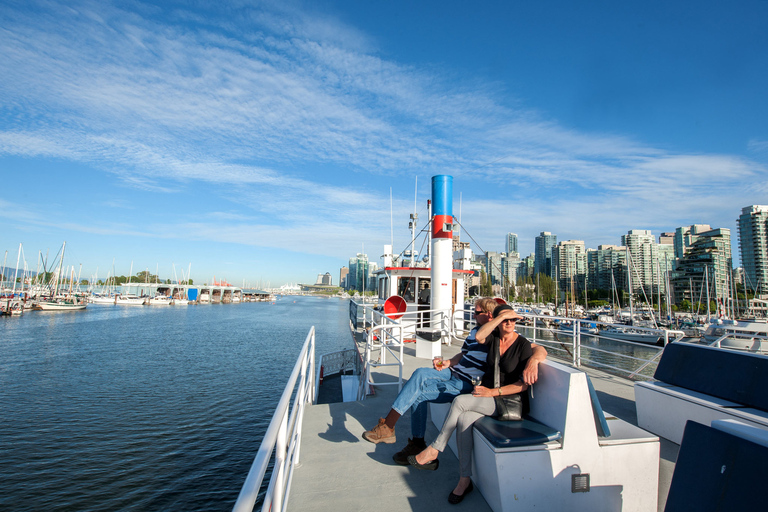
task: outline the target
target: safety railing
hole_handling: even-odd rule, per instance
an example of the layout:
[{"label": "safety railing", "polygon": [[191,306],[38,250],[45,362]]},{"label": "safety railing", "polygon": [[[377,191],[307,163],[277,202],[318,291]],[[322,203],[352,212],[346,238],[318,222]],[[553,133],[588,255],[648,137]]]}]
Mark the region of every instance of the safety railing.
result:
[{"label": "safety railing", "polygon": [[[353,375],[360,375],[363,367],[359,352],[353,348],[324,354],[319,357],[319,365],[320,371],[316,374],[315,389],[318,389],[322,382],[323,377],[339,373],[352,372]],[[316,395],[313,403],[316,403],[317,397]]]},{"label": "safety railing", "polygon": [[[364,378],[361,378],[357,399],[363,400],[373,386],[397,385],[398,391],[402,388],[403,376],[403,358],[406,336],[415,336],[419,328],[439,330],[441,339],[452,339],[454,322],[445,321],[450,317],[443,310],[423,309],[388,315],[373,305],[350,301],[350,322],[353,328],[361,328],[365,331],[366,341],[363,361],[364,367]],[[393,381],[374,381],[372,370],[379,367],[397,367],[397,378]]]},{"label": "safety railing", "polygon": [[517,329],[532,341],[545,347],[551,355],[568,360],[576,367],[587,367],[594,368],[631,379],[650,379],[666,344],[683,340],[685,335],[682,331],[639,327],[580,319],[530,314],[523,314],[527,320],[524,325],[519,325]]},{"label": "safety railing", "polygon": [[[314,376],[315,358],[315,330],[314,325],[310,330],[254,460],[233,509],[234,512],[251,512],[255,506],[269,462],[274,459],[272,474],[263,500],[262,511],[282,512],[288,501],[293,470],[300,460],[301,429],[305,406],[314,402],[316,389]],[[289,407],[294,392],[293,407]]]}]

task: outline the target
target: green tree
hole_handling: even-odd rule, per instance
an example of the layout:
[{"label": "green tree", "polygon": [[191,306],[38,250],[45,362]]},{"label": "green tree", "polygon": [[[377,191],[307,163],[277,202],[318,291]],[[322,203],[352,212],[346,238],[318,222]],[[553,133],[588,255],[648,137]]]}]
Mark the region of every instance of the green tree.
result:
[{"label": "green tree", "polygon": [[555,297],[556,290],[555,284],[553,279],[545,274],[540,274],[537,276],[538,288],[538,294],[540,298],[543,302],[547,302],[552,301]]},{"label": "green tree", "polygon": [[492,285],[490,280],[484,270],[481,270],[480,278],[480,295],[487,297],[493,296]]}]

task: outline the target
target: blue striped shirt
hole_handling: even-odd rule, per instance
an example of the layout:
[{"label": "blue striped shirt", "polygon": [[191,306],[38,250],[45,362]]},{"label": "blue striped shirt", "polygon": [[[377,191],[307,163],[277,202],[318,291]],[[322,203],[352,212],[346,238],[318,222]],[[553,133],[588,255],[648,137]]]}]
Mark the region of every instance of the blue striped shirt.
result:
[{"label": "blue striped shirt", "polygon": [[488,345],[477,342],[475,338],[476,333],[479,327],[476,327],[471,330],[462,347],[461,351],[463,355],[461,359],[457,365],[450,368],[458,377],[470,383],[475,376],[479,382],[486,371],[486,361],[488,353]]}]

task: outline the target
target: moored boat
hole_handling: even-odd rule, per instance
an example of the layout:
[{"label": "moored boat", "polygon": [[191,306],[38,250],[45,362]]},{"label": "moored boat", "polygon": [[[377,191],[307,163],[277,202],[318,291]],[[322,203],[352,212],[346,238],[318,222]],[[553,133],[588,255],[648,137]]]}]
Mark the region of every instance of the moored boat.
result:
[{"label": "moored boat", "polygon": [[85,310],[87,306],[87,301],[79,297],[72,297],[55,299],[53,300],[42,300],[37,302],[36,309],[44,311],[74,311]]},{"label": "moored boat", "polygon": [[747,320],[722,320],[718,319],[709,324],[702,337],[704,343],[730,349],[768,354],[768,322],[755,319]]}]

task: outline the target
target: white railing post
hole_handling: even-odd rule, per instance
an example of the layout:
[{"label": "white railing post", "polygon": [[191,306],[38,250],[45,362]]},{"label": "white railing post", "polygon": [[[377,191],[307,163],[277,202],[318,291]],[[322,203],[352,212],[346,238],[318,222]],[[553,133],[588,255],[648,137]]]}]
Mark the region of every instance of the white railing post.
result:
[{"label": "white railing post", "polygon": [[573,342],[574,346],[573,350],[574,360],[574,366],[579,368],[581,364],[581,356],[580,352],[581,348],[580,340],[581,342],[580,322],[574,319],[573,336]]}]

